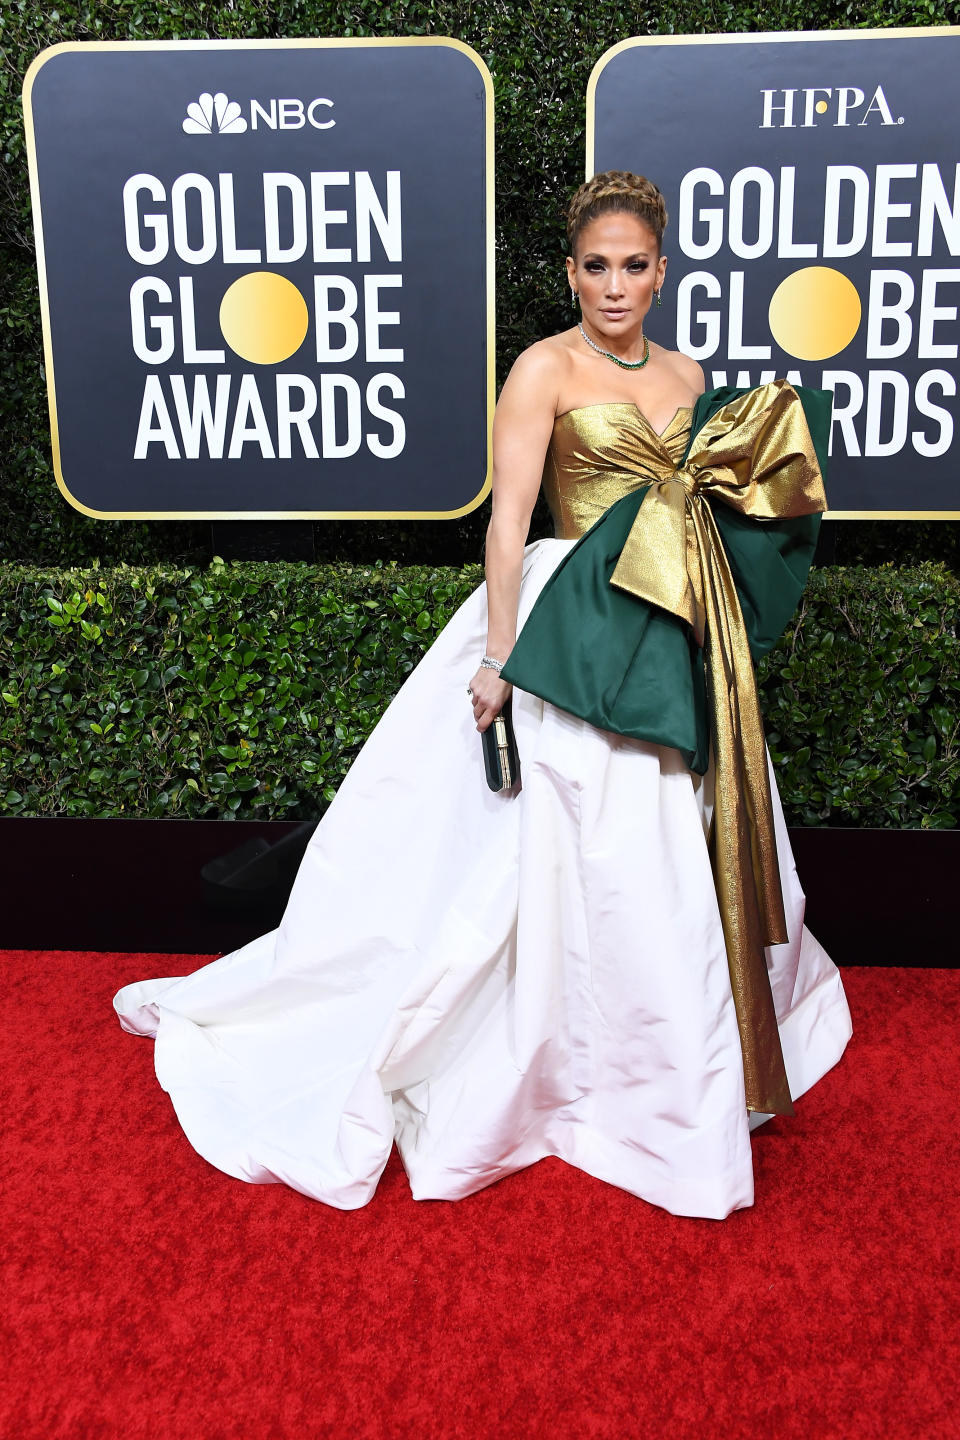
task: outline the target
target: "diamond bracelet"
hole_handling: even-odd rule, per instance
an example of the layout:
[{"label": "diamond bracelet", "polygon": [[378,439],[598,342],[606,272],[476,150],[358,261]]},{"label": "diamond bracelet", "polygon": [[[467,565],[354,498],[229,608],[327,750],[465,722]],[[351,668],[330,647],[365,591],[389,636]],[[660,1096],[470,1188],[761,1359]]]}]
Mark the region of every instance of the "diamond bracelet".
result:
[{"label": "diamond bracelet", "polygon": [[491,657],[484,655],[480,663],[480,668],[486,668],[495,670],[499,675],[503,668],[506,662],[497,660]]}]

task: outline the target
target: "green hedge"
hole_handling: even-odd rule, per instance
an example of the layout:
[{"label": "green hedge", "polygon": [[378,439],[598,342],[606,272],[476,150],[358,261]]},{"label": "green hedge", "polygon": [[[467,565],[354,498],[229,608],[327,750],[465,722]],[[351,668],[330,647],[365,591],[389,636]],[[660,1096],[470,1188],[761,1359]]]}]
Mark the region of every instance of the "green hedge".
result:
[{"label": "green hedge", "polygon": [[[388,700],[445,621],[482,578],[478,569],[216,564],[206,571],[126,568],[46,571],[20,567],[0,568],[0,812],[19,815],[309,818],[320,814]],[[949,827],[960,817],[960,583],[943,567],[929,565],[908,571],[853,569],[815,572],[796,621],[760,673],[769,740],[789,818],[799,824]]]},{"label": "green hedge", "polygon": [[[20,92],[23,73],[36,52],[59,41],[166,38],[445,35],[465,40],[483,56],[494,78],[497,135],[497,358],[501,377],[523,346],[570,323],[560,219],[566,195],[583,178],[585,93],[591,68],[606,49],[630,35],[960,24],[959,0],[664,0],[660,4],[599,0],[580,6],[529,0],[524,5],[463,0],[196,0],[62,0],[55,5],[27,0],[2,0],[0,21],[0,326],[0,558],[42,564],[206,562],[210,556],[210,527],[190,522],[102,522],[79,515],[62,500],[52,478]],[[369,562],[381,556],[459,565],[478,557],[487,513],[485,506],[471,516],[448,522],[325,522],[315,527],[319,557]],[[837,526],[839,563],[945,559],[956,566],[960,549],[960,525],[944,522],[924,527],[897,521]],[[652,117],[650,155],[643,167],[657,175],[656,117]]]},{"label": "green hedge", "polygon": [[7,588],[0,601],[0,674],[4,773],[0,778],[0,809],[13,814],[108,815],[309,818],[320,814],[384,706],[452,612],[481,580],[480,571],[257,565],[215,565],[205,572],[133,569],[70,571],[3,570]]},{"label": "green hedge", "polygon": [[795,621],[760,669],[761,696],[769,744],[787,814],[793,824],[953,829],[960,821],[960,582],[944,567],[929,563],[909,570],[855,568],[814,571]]}]

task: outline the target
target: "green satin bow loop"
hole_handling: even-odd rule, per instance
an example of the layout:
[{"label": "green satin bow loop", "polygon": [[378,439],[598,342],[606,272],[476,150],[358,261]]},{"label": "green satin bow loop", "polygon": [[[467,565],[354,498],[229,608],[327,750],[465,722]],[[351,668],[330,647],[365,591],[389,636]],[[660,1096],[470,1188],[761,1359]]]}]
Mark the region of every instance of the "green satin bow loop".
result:
[{"label": "green satin bow loop", "polygon": [[[829,395],[776,381],[745,392],[730,389],[708,392],[695,407],[687,452],[673,474],[643,477],[648,487],[615,503],[569,553],[540,596],[503,673],[505,678],[607,729],[680,747],[694,769],[705,769],[707,721],[715,760],[716,788],[711,855],[742,1047],[747,1108],[768,1113],[792,1113],[764,947],[787,940],[764,738],[752,658],[773,644],[797,603],[812,553],[819,515],[826,507],[822,478],[829,421]],[[608,636],[606,660],[598,652],[598,615],[615,619],[619,633]],[[565,626],[568,655],[552,668],[561,646]],[[585,637],[580,643],[568,643],[576,630]]]}]

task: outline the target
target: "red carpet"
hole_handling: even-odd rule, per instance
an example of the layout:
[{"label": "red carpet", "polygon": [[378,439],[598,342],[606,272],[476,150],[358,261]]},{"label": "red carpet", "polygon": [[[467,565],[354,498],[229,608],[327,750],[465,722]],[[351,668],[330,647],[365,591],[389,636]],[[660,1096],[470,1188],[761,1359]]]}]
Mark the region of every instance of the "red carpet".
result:
[{"label": "red carpet", "polygon": [[774,1120],[755,1136],[757,1205],[720,1223],[674,1218],[555,1161],[546,1161],[460,1203],[413,1202],[395,1157],[367,1209],[341,1214],[279,1186],[250,1187],[220,1174],[191,1152],[153,1075],[151,1042],[122,1034],[109,1004],[114,990],[129,980],[192,969],[196,959],[8,952],[2,956],[5,1099],[3,1302],[8,1324],[0,1373],[0,1433],[17,1440],[337,1437],[346,1440],[512,1440],[516,1437],[667,1437],[679,1440],[958,1436],[958,1131],[960,971],[845,970],[856,1033],[845,1058],[787,1120]]}]

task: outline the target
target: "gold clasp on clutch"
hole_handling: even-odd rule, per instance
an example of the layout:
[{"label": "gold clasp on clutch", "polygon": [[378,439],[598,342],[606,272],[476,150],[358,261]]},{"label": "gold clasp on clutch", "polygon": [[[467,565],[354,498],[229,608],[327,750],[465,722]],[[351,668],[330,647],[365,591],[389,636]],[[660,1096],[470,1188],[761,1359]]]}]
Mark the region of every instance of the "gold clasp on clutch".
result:
[{"label": "gold clasp on clutch", "polygon": [[509,749],[506,725],[501,714],[498,714],[493,721],[501,771],[504,778],[504,788],[511,788],[513,780],[509,757]]}]

